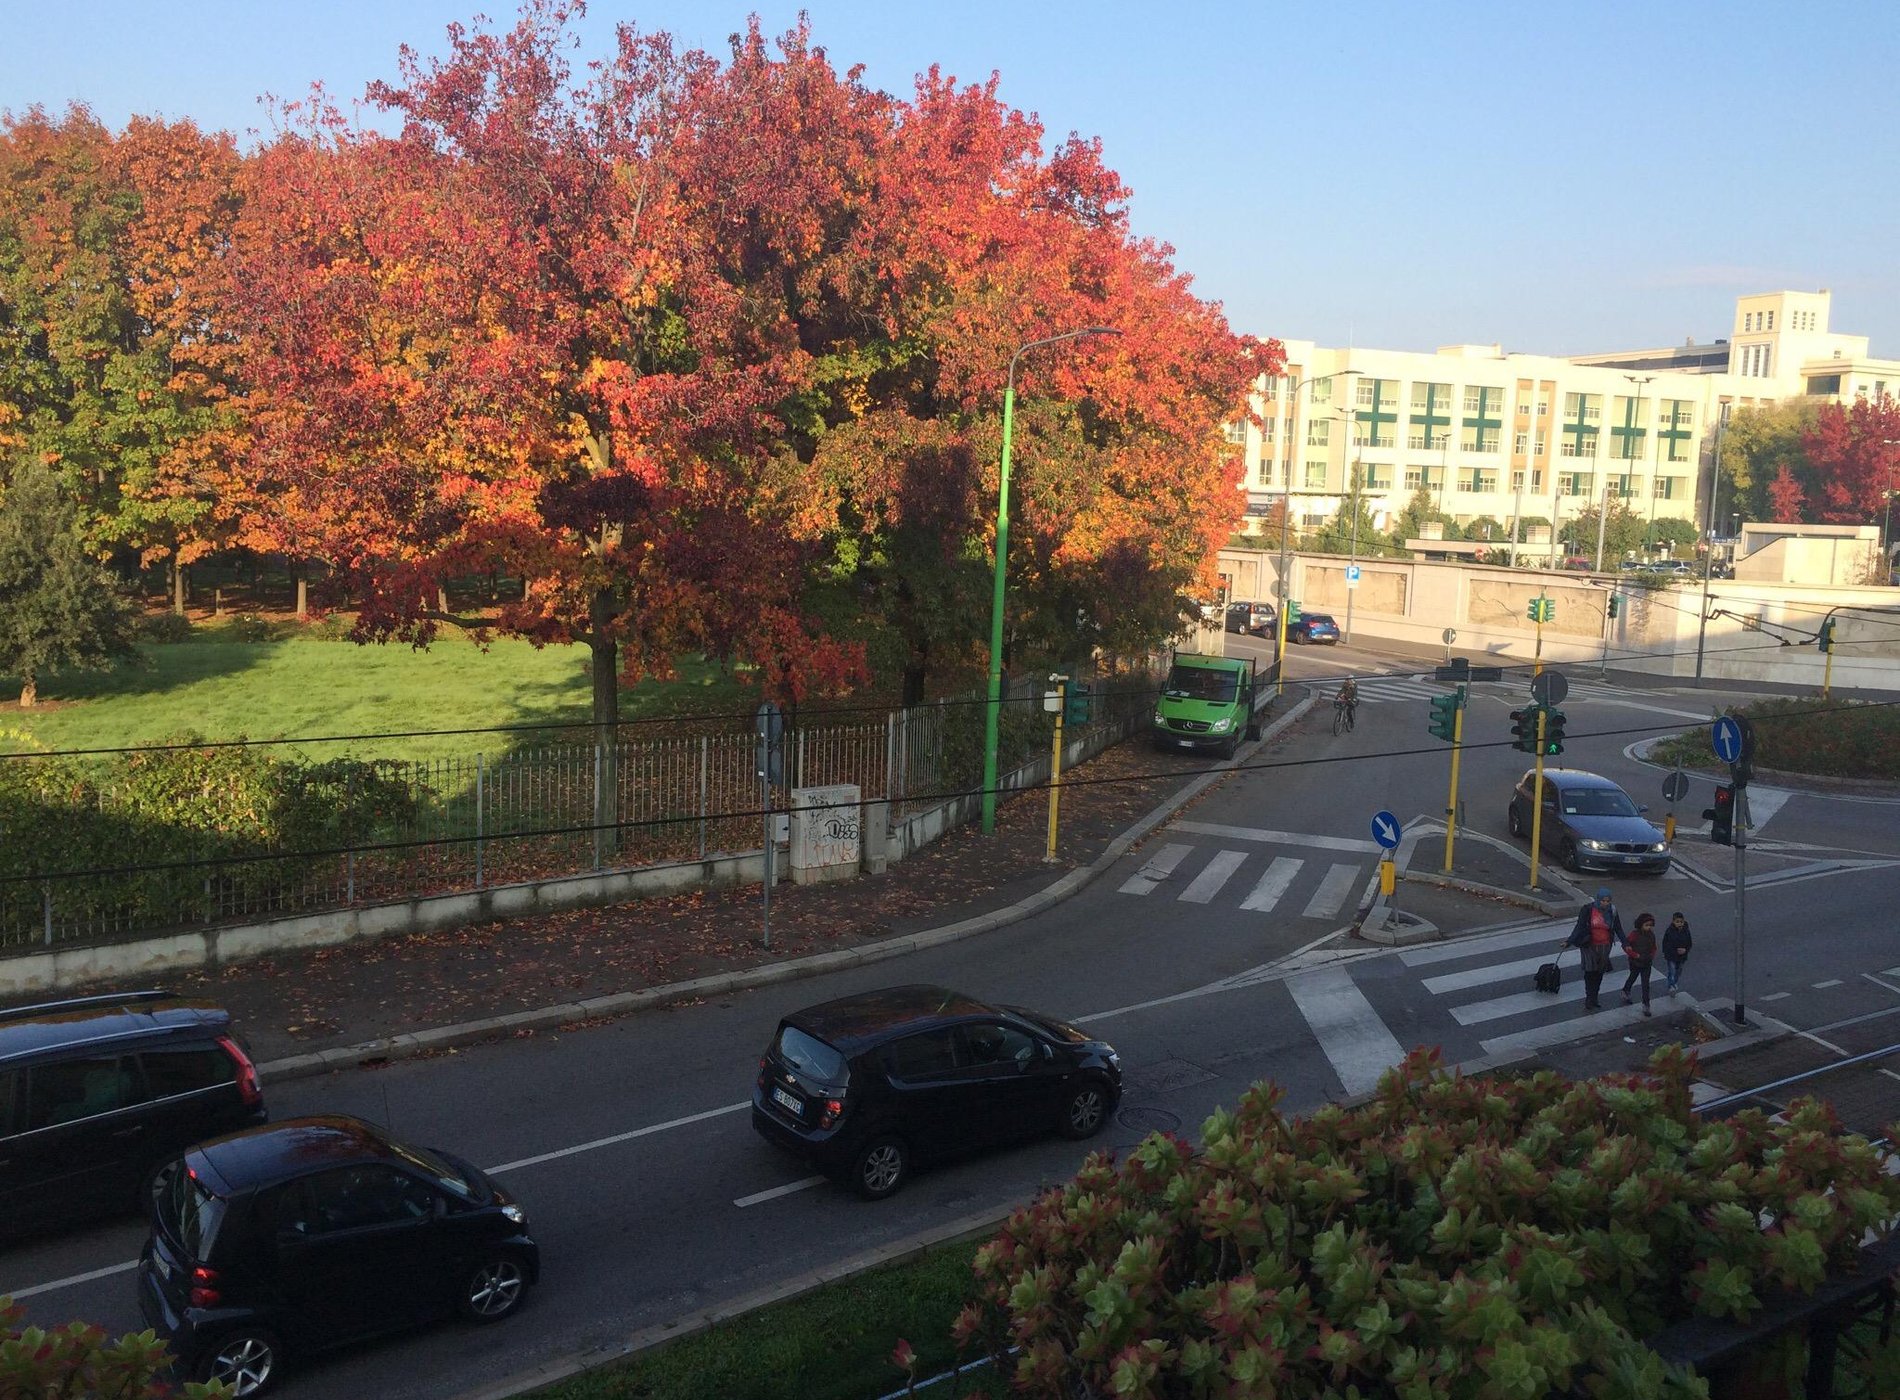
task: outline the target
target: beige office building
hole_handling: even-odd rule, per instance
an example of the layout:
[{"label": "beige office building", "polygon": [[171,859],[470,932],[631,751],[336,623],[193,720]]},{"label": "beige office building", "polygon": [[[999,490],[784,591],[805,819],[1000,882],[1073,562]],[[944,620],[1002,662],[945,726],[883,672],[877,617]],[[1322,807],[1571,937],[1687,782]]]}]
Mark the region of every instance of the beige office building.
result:
[{"label": "beige office building", "polygon": [[1232,425],[1229,436],[1244,446],[1249,528],[1278,501],[1290,501],[1292,524],[1301,530],[1322,525],[1351,497],[1354,473],[1375,525],[1385,529],[1421,487],[1462,526],[1486,517],[1498,521],[1507,540],[1516,518],[1563,522],[1608,496],[1651,518],[1704,523],[1716,424],[1733,410],[1800,395],[1835,401],[1900,392],[1900,361],[1869,358],[1867,337],[1834,334],[1829,328],[1831,294],[1825,291],[1768,293],[1738,298],[1730,335],[1711,344],[1567,357],[1507,353],[1499,345],[1452,345],[1430,353],[1318,346],[1289,340],[1285,376],[1258,386],[1254,404],[1263,424]]}]

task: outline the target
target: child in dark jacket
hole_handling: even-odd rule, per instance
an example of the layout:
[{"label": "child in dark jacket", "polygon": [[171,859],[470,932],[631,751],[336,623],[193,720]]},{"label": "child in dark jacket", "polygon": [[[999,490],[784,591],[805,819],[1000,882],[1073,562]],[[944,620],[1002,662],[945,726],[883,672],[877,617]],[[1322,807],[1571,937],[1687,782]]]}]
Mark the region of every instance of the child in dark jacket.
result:
[{"label": "child in dark jacket", "polygon": [[1678,992],[1680,973],[1692,947],[1692,937],[1688,922],[1682,912],[1676,912],[1661,938],[1661,949],[1666,968],[1666,985],[1669,995],[1674,996]]},{"label": "child in dark jacket", "polygon": [[1632,1000],[1632,988],[1640,979],[1644,1016],[1651,1016],[1650,995],[1650,977],[1657,948],[1654,915],[1644,912],[1637,919],[1624,944],[1629,969],[1623,993],[1623,1002],[1628,1005]]}]

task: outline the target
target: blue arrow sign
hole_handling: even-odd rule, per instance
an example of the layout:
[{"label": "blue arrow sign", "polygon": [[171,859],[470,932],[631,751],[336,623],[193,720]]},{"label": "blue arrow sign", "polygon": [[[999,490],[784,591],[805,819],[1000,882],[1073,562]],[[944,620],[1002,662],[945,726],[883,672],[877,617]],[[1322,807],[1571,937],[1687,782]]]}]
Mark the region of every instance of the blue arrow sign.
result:
[{"label": "blue arrow sign", "polygon": [[1712,742],[1715,755],[1724,762],[1735,763],[1741,756],[1743,745],[1742,731],[1737,721],[1732,716],[1722,716],[1714,721],[1712,728]]},{"label": "blue arrow sign", "polygon": [[1371,823],[1371,830],[1375,839],[1382,848],[1389,850],[1394,849],[1400,844],[1401,826],[1398,818],[1389,811],[1381,810],[1373,816]]}]

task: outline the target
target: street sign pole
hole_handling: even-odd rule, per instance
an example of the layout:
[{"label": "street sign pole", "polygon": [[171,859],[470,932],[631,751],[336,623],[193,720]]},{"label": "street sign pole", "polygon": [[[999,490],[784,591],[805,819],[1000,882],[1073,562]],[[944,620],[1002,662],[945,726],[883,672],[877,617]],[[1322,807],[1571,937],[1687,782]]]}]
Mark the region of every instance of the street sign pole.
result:
[{"label": "street sign pole", "polygon": [[1538,864],[1541,842],[1541,815],[1544,803],[1544,764],[1545,708],[1539,704],[1537,711],[1535,774],[1533,789],[1533,806],[1531,842],[1529,888],[1537,889]]},{"label": "street sign pole", "polygon": [[1052,863],[1056,861],[1059,804],[1060,800],[1064,725],[1067,702],[1068,677],[1059,675],[1050,677],[1055,685],[1055,697],[1051,778],[1048,812],[1045,862]]},{"label": "street sign pole", "polygon": [[784,716],[777,706],[768,701],[761,704],[755,713],[757,745],[756,765],[761,787],[761,808],[763,816],[762,886],[762,945],[770,950],[770,900],[774,874],[776,844],[772,803],[773,784],[779,773]]},{"label": "street sign pole", "polygon": [[1452,871],[1459,783],[1463,720],[1468,691],[1462,686],[1457,690],[1458,706],[1455,712],[1451,756],[1450,784],[1446,814],[1446,829],[1443,871],[1448,874]]},{"label": "street sign pole", "polygon": [[1746,835],[1748,827],[1748,802],[1746,786],[1735,788],[1733,843],[1735,858],[1735,890],[1734,1019],[1737,1026],[1745,1025],[1745,981]]},{"label": "street sign pole", "polygon": [[1663,795],[1670,804],[1665,823],[1665,838],[1667,844],[1673,845],[1677,825],[1676,812],[1676,805],[1687,793],[1689,786],[1688,778],[1679,765],[1665,780],[1663,786]]}]

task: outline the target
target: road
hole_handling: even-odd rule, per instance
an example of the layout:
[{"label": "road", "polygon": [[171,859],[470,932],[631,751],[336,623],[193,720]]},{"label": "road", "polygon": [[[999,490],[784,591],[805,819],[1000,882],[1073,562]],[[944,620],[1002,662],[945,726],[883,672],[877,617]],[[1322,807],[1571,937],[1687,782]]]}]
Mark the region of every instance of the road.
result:
[{"label": "road", "polygon": [[[285,1386],[292,1397],[454,1397],[567,1354],[614,1351],[629,1333],[981,1211],[1002,1211],[1073,1172],[1086,1148],[1054,1139],[919,1176],[889,1203],[864,1205],[756,1139],[742,1110],[756,1059],[781,1015],[803,1004],[900,980],[940,982],[1085,1021],[1122,1050],[1129,1088],[1121,1116],[1094,1146],[1126,1149],[1156,1127],[1194,1132],[1208,1113],[1263,1077],[1279,1081],[1296,1111],[1365,1089],[1406,1047],[1440,1045],[1448,1062],[1590,1035],[1632,1014],[1620,1006],[1586,1014],[1574,979],[1559,999],[1529,997],[1529,969],[1556,945],[1564,921],[1519,917],[1471,940],[1407,950],[1344,949],[1335,938],[1365,895],[1377,859],[1367,822],[1382,807],[1411,823],[1443,812],[1447,749],[1426,733],[1428,685],[1390,673],[1420,664],[1347,647],[1294,653],[1289,675],[1329,690],[1338,675],[1360,676],[1360,726],[1338,739],[1310,721],[1189,807],[1080,895],[1033,920],[908,959],[561,1033],[270,1088],[275,1116],[340,1109],[384,1122],[411,1138],[450,1147],[499,1173],[524,1202],[545,1252],[545,1282],[519,1317],[495,1329],[440,1328],[323,1359]],[[1762,791],[1756,791],[1757,870],[1747,893],[1747,1005],[1844,1049],[1900,1040],[1899,805]],[[84,1318],[116,1331],[140,1327],[129,1269],[141,1232],[123,1221],[0,1253],[0,1290],[14,1289],[38,1323]],[[1733,1001],[1732,853],[1694,835],[1710,784],[1697,777],[1680,846],[1689,857],[1675,879],[1610,881],[1624,911],[1686,912],[1697,934],[1686,990],[1721,1009]],[[1707,718],[1709,697],[1689,690],[1598,683],[1585,673],[1572,685],[1568,763],[1597,770],[1658,805],[1661,772],[1630,755],[1640,739]],[[1522,680],[1474,688],[1462,785],[1473,826],[1502,837],[1507,794],[1524,761],[1501,741]]]}]

